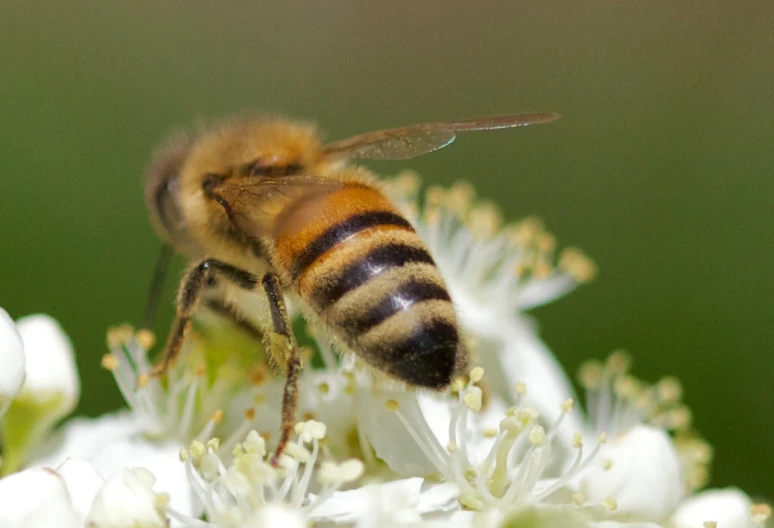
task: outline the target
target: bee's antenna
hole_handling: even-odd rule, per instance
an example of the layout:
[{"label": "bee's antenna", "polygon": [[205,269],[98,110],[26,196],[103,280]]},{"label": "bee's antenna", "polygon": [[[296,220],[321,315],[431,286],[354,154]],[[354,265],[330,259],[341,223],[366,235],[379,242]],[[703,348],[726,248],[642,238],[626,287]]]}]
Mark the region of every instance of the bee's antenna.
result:
[{"label": "bee's antenna", "polygon": [[142,328],[152,330],[155,324],[159,304],[173,253],[170,244],[164,243],[157,259],[151,283],[149,287],[147,300],[143,319]]}]

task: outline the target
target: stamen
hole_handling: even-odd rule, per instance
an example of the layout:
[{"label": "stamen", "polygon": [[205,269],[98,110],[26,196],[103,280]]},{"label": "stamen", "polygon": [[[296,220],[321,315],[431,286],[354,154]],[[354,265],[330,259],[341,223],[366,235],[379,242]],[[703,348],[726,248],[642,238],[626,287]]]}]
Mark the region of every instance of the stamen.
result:
[{"label": "stamen", "polygon": [[770,505],[763,503],[759,503],[761,504],[756,504],[751,507],[750,512],[752,519],[753,523],[757,526],[763,527],[772,514],[772,510]]}]

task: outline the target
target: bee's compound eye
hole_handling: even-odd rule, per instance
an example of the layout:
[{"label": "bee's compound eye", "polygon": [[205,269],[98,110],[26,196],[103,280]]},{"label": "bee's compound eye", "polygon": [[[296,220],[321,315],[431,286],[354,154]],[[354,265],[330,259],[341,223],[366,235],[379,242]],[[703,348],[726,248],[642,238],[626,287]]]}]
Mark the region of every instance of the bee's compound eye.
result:
[{"label": "bee's compound eye", "polygon": [[252,162],[245,165],[242,171],[246,176],[286,176],[296,174],[302,171],[303,167],[300,163],[292,162],[285,158],[276,156],[271,158],[261,158],[257,159]]},{"label": "bee's compound eye", "polygon": [[218,187],[225,179],[225,177],[217,174],[211,173],[206,174],[202,185],[204,190],[208,192],[212,191]]}]

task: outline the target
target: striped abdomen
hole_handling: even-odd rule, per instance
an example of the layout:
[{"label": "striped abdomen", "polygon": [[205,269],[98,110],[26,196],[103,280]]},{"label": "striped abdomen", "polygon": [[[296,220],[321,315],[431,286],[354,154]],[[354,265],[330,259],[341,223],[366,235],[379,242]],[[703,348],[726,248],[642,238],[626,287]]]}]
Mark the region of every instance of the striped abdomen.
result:
[{"label": "striped abdomen", "polygon": [[303,200],[291,209],[284,221],[286,225],[294,225],[293,216],[317,219],[312,222],[296,222],[297,228],[278,232],[276,240],[279,259],[290,273],[299,294],[335,333],[356,353],[372,366],[412,385],[434,388],[446,387],[464,363],[466,356],[460,341],[454,308],[443,280],[425,245],[410,225],[379,191],[354,182],[335,192]]}]

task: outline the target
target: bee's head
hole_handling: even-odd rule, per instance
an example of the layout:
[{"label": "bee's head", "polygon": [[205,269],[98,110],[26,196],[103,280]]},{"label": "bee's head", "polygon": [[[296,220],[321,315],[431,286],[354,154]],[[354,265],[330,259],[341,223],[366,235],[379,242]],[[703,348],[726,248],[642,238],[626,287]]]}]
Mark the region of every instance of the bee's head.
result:
[{"label": "bee's head", "polygon": [[209,223],[222,224],[217,226],[209,225],[209,229],[227,229],[228,218],[222,205],[214,199],[211,191],[221,183],[227,181],[232,185],[238,185],[241,181],[254,183],[262,178],[278,178],[287,175],[315,172],[321,155],[320,143],[313,126],[276,119],[241,119],[230,121],[203,133],[194,143],[181,169],[182,213],[191,224],[206,218]]},{"label": "bee's head", "polygon": [[180,204],[181,170],[190,152],[192,144],[190,139],[181,135],[174,137],[157,150],[145,175],[145,202],[153,225],[158,235],[180,251],[191,250],[195,245],[185,223]]}]

